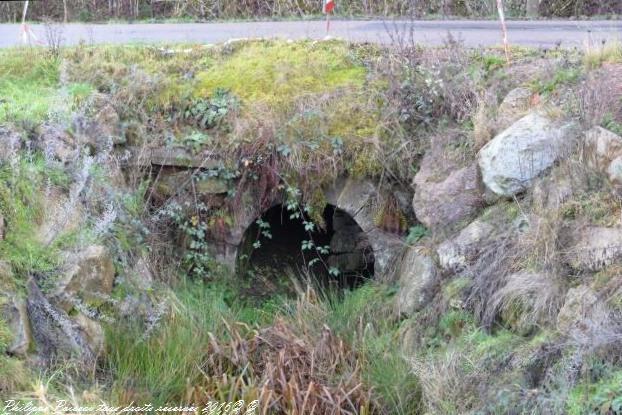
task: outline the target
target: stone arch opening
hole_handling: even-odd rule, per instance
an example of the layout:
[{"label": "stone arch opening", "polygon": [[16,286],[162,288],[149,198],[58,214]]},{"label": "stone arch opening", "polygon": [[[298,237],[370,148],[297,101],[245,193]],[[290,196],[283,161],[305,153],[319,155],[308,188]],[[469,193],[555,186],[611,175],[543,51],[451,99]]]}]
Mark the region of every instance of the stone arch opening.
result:
[{"label": "stone arch opening", "polygon": [[326,205],[322,215],[324,222],[321,227],[316,224],[311,231],[304,223],[309,221],[309,217],[291,217],[290,212],[281,203],[269,209],[248,227],[244,234],[237,258],[237,269],[240,274],[254,277],[298,275],[310,274],[315,277],[319,283],[335,284],[342,288],[352,288],[373,277],[374,273],[374,253],[367,235],[347,212],[332,205]]}]

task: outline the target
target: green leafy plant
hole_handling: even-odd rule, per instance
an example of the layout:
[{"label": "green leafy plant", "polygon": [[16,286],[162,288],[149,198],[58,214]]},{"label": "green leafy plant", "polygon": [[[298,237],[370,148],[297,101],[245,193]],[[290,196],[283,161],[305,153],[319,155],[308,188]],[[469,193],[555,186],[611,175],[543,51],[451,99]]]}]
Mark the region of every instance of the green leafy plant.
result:
[{"label": "green leafy plant", "polygon": [[216,89],[213,95],[207,99],[196,99],[190,102],[184,113],[184,119],[194,124],[203,129],[210,129],[218,126],[231,109],[237,107],[237,99],[227,91],[222,89]]},{"label": "green leafy plant", "polygon": [[406,240],[407,243],[412,245],[416,243],[423,238],[428,235],[428,230],[422,225],[416,225],[411,227],[410,226],[409,231]]}]

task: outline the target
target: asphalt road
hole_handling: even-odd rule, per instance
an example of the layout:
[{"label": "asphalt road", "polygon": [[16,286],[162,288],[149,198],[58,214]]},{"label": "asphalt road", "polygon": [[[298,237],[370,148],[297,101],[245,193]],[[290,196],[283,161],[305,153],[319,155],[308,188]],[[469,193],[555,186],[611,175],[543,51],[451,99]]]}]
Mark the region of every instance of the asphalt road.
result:
[{"label": "asphalt road", "polygon": [[[157,42],[176,43],[219,43],[230,39],[263,37],[293,39],[309,38],[322,40],[326,35],[324,21],[283,21],[273,22],[166,24],[68,24],[61,27],[64,44],[71,45],[83,41],[88,44],[117,43],[153,43]],[[497,45],[501,43],[500,26],[497,21],[379,21],[332,20],[330,36],[358,42],[388,43],[394,35],[411,36],[419,43],[430,45],[442,43],[449,33],[471,47]],[[581,47],[587,42],[594,44],[615,39],[622,40],[622,21],[512,21],[508,23],[509,41],[514,45],[551,48],[559,45],[566,48]],[[11,24],[0,24],[0,48],[20,45],[19,25]],[[46,42],[45,28],[41,25],[31,25],[32,30],[41,41]]]}]

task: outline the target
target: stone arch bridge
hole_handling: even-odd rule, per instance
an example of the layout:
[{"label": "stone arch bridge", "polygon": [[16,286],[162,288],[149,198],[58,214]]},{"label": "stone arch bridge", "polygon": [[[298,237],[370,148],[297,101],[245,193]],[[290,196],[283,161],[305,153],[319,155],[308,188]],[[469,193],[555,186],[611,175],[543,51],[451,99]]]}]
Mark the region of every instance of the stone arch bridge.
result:
[{"label": "stone arch bridge", "polygon": [[[388,198],[393,198],[408,219],[414,218],[411,205],[412,195],[408,190],[399,189],[389,185],[381,186],[371,180],[345,177],[335,177],[331,183],[323,187],[322,191],[327,205],[344,218],[343,225],[335,225],[335,235],[331,241],[331,247],[348,245],[347,241],[364,238],[373,253],[374,278],[379,279],[392,279],[396,268],[404,252],[405,246],[403,236],[398,232],[387,230],[377,224],[378,205]],[[208,172],[217,169],[221,164],[218,157],[195,156],[180,148],[158,148],[139,152],[134,150],[132,159],[134,163],[150,169],[151,174],[155,179],[155,192],[164,197],[172,197],[191,190],[201,197],[225,197],[228,190],[227,184],[216,177],[210,177],[193,180],[197,172]],[[260,203],[252,193],[252,189],[242,196],[243,202],[224,232],[209,235],[208,240],[211,252],[217,260],[235,270],[238,266],[240,256],[245,250],[245,237],[252,226],[267,210],[284,202],[283,192],[275,192],[269,201]],[[357,226],[349,226],[353,221]],[[337,234],[341,242],[336,241]],[[269,207],[261,209],[260,205]]]}]

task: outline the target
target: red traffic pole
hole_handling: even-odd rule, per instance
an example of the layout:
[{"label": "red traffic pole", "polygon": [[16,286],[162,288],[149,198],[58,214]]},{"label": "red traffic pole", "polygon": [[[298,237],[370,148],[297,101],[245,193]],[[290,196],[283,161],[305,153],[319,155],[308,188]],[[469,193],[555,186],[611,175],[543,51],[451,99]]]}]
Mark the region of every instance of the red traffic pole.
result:
[{"label": "red traffic pole", "polygon": [[330,12],[326,13],[326,33],[328,34],[330,29]]},{"label": "red traffic pole", "polygon": [[330,15],[333,10],[335,6],[334,0],[324,0],[323,11],[326,15],[326,31],[328,35],[328,33],[330,29]]}]

